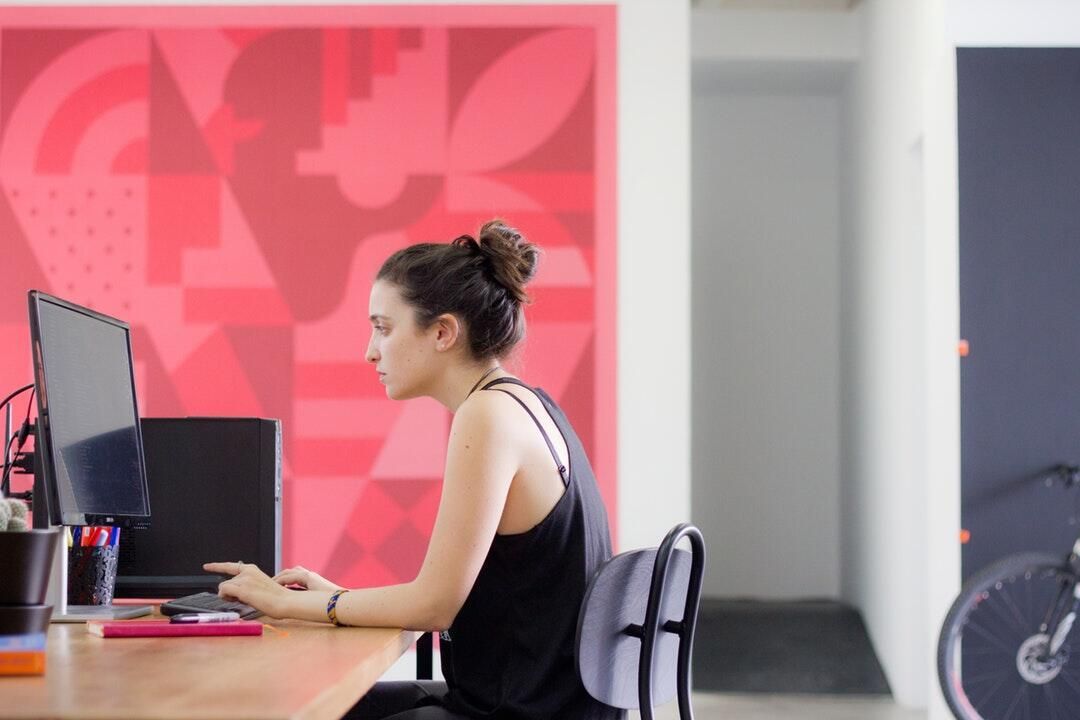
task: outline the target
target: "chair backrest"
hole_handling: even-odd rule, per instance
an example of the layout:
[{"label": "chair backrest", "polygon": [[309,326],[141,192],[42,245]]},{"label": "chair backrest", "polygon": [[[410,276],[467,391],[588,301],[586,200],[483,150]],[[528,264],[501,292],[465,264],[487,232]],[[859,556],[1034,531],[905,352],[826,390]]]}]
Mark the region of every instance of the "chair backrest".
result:
[{"label": "chair backrest", "polygon": [[[659,547],[623,553],[612,558],[599,569],[586,590],[579,619],[576,648],[576,660],[579,674],[587,691],[596,699],[613,707],[640,710],[642,720],[653,720],[652,705],[666,703],[678,694],[681,720],[693,720],[690,699],[690,665],[705,559],[704,543],[700,531],[692,525],[682,523],[671,530]],[[675,545],[685,536],[690,540],[691,551],[677,549]]]}]

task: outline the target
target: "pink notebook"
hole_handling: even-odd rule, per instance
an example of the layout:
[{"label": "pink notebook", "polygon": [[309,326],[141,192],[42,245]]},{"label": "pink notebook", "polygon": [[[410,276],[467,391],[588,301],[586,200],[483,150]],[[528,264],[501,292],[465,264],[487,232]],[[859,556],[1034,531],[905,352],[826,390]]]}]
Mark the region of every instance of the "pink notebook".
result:
[{"label": "pink notebook", "polygon": [[214,623],[173,623],[168,620],[128,620],[124,621],[87,621],[87,632],[102,637],[163,637],[200,636],[233,636],[244,635],[253,636],[262,635],[264,625],[258,621],[241,621]]}]

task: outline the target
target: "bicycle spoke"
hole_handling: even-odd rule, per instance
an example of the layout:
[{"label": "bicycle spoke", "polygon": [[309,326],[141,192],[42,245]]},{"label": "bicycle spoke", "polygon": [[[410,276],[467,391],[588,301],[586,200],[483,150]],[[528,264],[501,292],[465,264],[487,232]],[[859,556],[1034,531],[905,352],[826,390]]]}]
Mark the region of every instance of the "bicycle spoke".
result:
[{"label": "bicycle spoke", "polygon": [[965,648],[963,650],[964,657],[975,656],[991,655],[1000,653],[1000,650],[991,648]]},{"label": "bicycle spoke", "polygon": [[1058,582],[1058,586],[1054,601],[1048,608],[1046,617],[1043,622],[1048,628],[1051,624],[1063,604],[1068,602],[1068,596],[1071,596],[1071,592],[1067,592],[1068,588],[1068,583],[1055,576]]},{"label": "bicycle spoke", "polygon": [[1026,606],[1028,611],[1028,615],[1030,618],[1033,614],[1034,606],[1033,607],[1032,588],[1032,582],[1025,582]]},{"label": "bicycle spoke", "polygon": [[1020,687],[1006,710],[1006,712],[1002,720],[1007,720],[1011,717],[1013,712],[1018,705],[1024,691],[1024,687]]},{"label": "bicycle spoke", "polygon": [[[1073,700],[1073,707],[1080,706],[1080,683],[1073,677],[1063,670],[1058,677],[1062,678],[1064,682],[1073,692],[1068,693],[1063,685],[1058,685],[1060,693],[1063,696]],[[1069,717],[1077,717],[1078,713],[1074,712],[1070,712]]]},{"label": "bicycle spoke", "polygon": [[970,629],[979,634],[979,636],[996,645],[1003,651],[1011,655],[1016,652],[1016,648],[1010,647],[996,636],[973,621],[969,621],[966,626],[966,629]]},{"label": "bicycle spoke", "polygon": [[964,685],[975,684],[981,683],[1000,677],[1007,677],[1015,672],[1011,670],[995,670],[975,676],[964,676],[963,681]]},{"label": "bicycle spoke", "polygon": [[1055,618],[1062,612],[1069,603],[1073,592],[1070,584],[1059,577],[1055,576],[1058,586],[1053,601],[1048,607],[1047,613],[1042,624],[1048,627],[1053,623]]},{"label": "bicycle spoke", "polygon": [[988,620],[1003,631],[1007,631],[1009,635],[1018,641],[1021,641],[1031,634],[1030,630],[1014,620],[1009,613],[998,607],[993,601],[989,600],[983,603],[989,614]]},{"label": "bicycle spoke", "polygon": [[1060,677],[1080,695],[1080,682],[1074,677],[1063,669],[1059,676]]},{"label": "bicycle spoke", "polygon": [[[988,700],[993,696],[1005,681],[1007,678],[1007,674],[993,686],[983,699]],[[977,701],[968,694],[968,697],[974,707],[979,710],[981,716],[984,714],[983,709],[979,706],[982,705],[982,701]],[[991,708],[999,706],[995,703],[991,707]]]},{"label": "bicycle spoke", "polygon": [[[1005,590],[1004,585],[1000,594],[1002,598],[1006,603],[1019,629],[1021,638],[1030,633],[1030,620],[1025,619],[1021,614],[1019,609]],[[1025,583],[1026,586],[1030,586],[1030,583]]]}]

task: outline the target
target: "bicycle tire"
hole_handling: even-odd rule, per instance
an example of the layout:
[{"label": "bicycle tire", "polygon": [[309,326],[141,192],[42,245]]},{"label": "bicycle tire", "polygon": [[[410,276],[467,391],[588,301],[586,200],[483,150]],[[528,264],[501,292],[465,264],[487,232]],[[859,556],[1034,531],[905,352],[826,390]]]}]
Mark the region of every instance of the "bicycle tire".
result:
[{"label": "bicycle tire", "polygon": [[1061,583],[1076,583],[1077,576],[1060,556],[1036,553],[1023,553],[1003,558],[972,576],[964,585],[946,616],[938,639],[937,664],[939,683],[950,710],[958,720],[998,720],[1004,718],[1026,718],[1045,720],[1064,720],[1080,717],[1080,661],[1068,663],[1071,647],[1080,647],[1071,633],[1062,646],[1061,661],[1051,665],[1036,659],[1047,641],[1041,627],[1060,593]]}]

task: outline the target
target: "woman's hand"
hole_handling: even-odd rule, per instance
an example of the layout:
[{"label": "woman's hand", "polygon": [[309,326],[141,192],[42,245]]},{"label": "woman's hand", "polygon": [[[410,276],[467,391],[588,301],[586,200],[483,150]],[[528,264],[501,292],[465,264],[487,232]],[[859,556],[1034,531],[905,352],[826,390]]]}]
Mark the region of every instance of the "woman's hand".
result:
[{"label": "woman's hand", "polygon": [[219,596],[238,600],[251,606],[272,617],[285,617],[289,591],[269,577],[255,565],[241,562],[218,562],[204,564],[203,569],[209,572],[233,576],[219,585],[218,592]]},{"label": "woman's hand", "polygon": [[283,586],[296,585],[308,590],[333,592],[344,588],[301,566],[298,566],[281,571],[271,579]]}]

